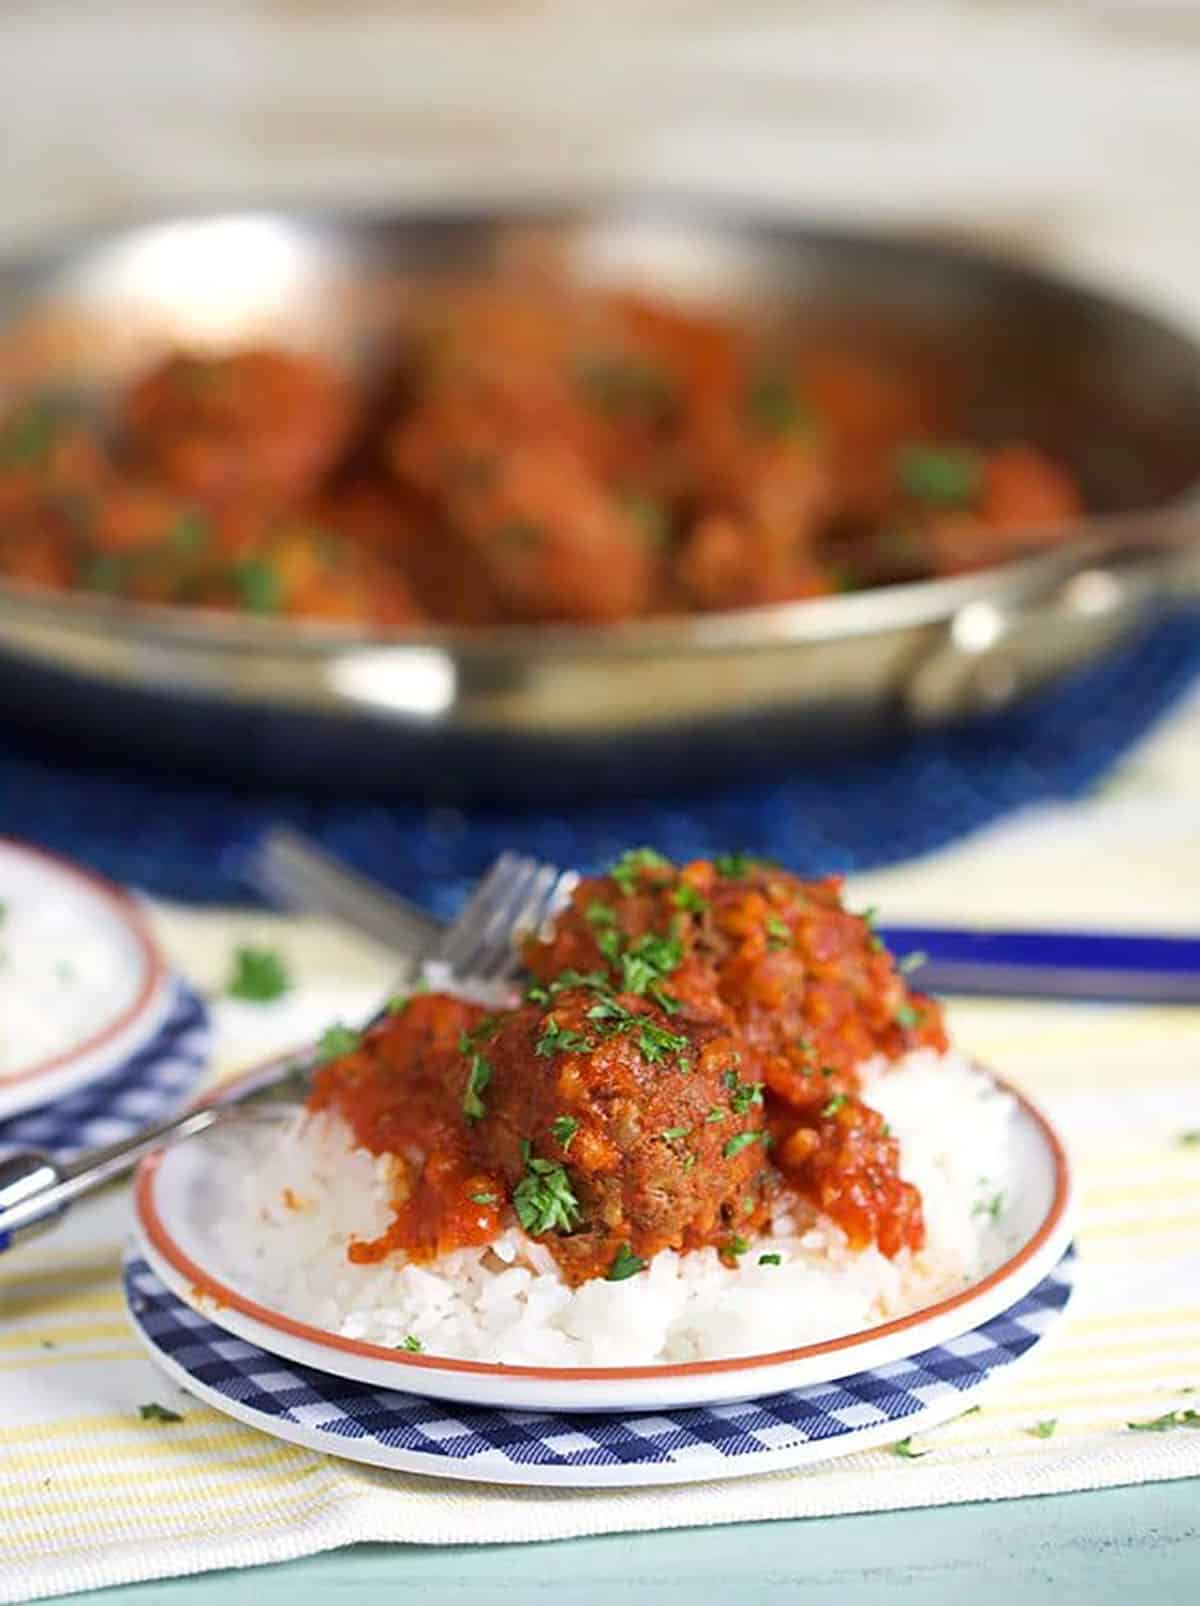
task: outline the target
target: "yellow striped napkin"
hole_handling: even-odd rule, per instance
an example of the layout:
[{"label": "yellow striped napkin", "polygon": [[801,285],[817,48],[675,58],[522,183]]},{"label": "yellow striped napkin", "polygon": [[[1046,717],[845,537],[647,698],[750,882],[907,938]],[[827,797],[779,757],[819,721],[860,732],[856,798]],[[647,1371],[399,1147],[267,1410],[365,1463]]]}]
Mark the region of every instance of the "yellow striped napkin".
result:
[{"label": "yellow striped napkin", "polygon": [[[513,1541],[994,1499],[1200,1474],[1200,1430],[1134,1431],[1127,1425],[1200,1404],[1200,1300],[1200,1146],[1182,1140],[1200,1126],[1200,1010],[974,1002],[953,1006],[957,1041],[1032,1093],[1063,1129],[1073,1154],[1081,1202],[1079,1279],[1070,1315],[1030,1364],[988,1396],[982,1411],[924,1435],[919,1461],[876,1450],[819,1468],[721,1484],[629,1492],[517,1490],[425,1480],[355,1467],[272,1440],[172,1391],[136,1345],[124,1317],[117,1272],[129,1211],[123,1191],[82,1209],[56,1233],[0,1258],[0,1601],[32,1599],[124,1581],[284,1559],[356,1541],[475,1542]],[[1102,801],[1006,826],[935,861],[877,877],[854,890],[896,918],[1064,919],[1168,929],[1194,923],[1200,886],[1199,775],[1177,725],[1128,771],[1129,786]],[[277,926],[266,918],[162,910],[162,928],[180,960],[199,980],[218,985],[233,942],[259,936],[285,948],[302,984],[283,1006],[222,1005],[217,1012],[223,1070],[298,1039],[333,1017],[363,1014],[387,981],[386,958],[315,925]],[[141,1421],[137,1406],[154,1400],[183,1411],[180,1424]],[[1157,782],[1144,797],[1133,783],[1148,772]],[[1183,728],[1200,728],[1200,706],[1192,707]]]}]

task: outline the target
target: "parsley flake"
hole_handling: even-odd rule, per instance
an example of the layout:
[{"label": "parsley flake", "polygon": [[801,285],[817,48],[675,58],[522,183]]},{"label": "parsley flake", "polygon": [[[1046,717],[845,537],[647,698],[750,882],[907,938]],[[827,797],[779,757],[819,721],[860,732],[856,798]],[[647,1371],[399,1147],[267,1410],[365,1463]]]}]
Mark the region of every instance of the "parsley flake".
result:
[{"label": "parsley flake", "polygon": [[489,1206],[494,1205],[498,1202],[497,1197],[494,1193],[484,1192],[477,1192],[470,1195],[470,1200],[476,1204]]},{"label": "parsley flake", "polygon": [[1048,1439],[1054,1435],[1058,1424],[1058,1419],[1052,1418],[1039,1421],[1025,1431],[1028,1435],[1043,1440]]},{"label": "parsley flake", "polygon": [[775,915],[769,915],[766,921],[766,927],[768,935],[768,948],[774,950],[790,947],[792,939],[792,934],[790,929],[782,919]]},{"label": "parsley flake", "polygon": [[578,1129],[578,1120],[570,1115],[564,1115],[556,1118],[551,1124],[552,1135],[566,1153]]},{"label": "parsley flake", "polygon": [[273,949],[239,945],[234,952],[232,974],[226,988],[228,996],[254,1002],[271,1002],[290,990],[291,982],[285,962]]},{"label": "parsley flake", "polygon": [[421,1341],[414,1335],[408,1334],[404,1339],[401,1345],[398,1347],[409,1353],[421,1353],[424,1347]]},{"label": "parsley flake", "polygon": [[363,1034],[340,1023],[334,1023],[323,1032],[317,1042],[317,1055],[320,1063],[325,1063],[342,1055],[352,1053],[360,1047]]},{"label": "parsley flake", "polygon": [[609,877],[617,883],[625,895],[632,895],[638,879],[645,870],[669,868],[669,861],[651,847],[626,850],[609,870]]},{"label": "parsley flake", "polygon": [[898,963],[898,968],[901,974],[910,974],[925,965],[928,961],[928,954],[920,950],[916,950],[901,957]]},{"label": "parsley flake", "polygon": [[676,1126],[663,1130],[660,1136],[667,1141],[675,1141],[684,1138],[689,1135],[691,1128],[686,1126]]},{"label": "parsley flake", "polygon": [[1189,1408],[1171,1410],[1158,1417],[1141,1421],[1132,1421],[1125,1423],[1128,1430],[1139,1432],[1165,1432],[1180,1428],[1200,1428],[1200,1411]]},{"label": "parsley flake", "polygon": [[915,444],[901,448],[895,459],[896,477],[902,489],[917,500],[945,507],[963,506],[971,503],[979,493],[982,481],[982,464],[977,453],[965,449],[949,447],[942,448]]},{"label": "parsley flake", "polygon": [[707,900],[692,886],[686,882],[681,882],[672,893],[672,902],[676,908],[682,911],[699,914],[706,912],[709,906]]},{"label": "parsley flake", "polygon": [[459,1039],[459,1049],[468,1059],[468,1072],[463,1092],[462,1107],[465,1117],[470,1121],[482,1119],[487,1112],[481,1096],[491,1080],[492,1068],[490,1062],[474,1048],[471,1038],[465,1033]]},{"label": "parsley flake", "polygon": [[762,1132],[756,1130],[743,1132],[733,1136],[726,1141],[722,1150],[723,1158],[733,1158],[762,1137]]},{"label": "parsley flake", "polygon": [[543,1023],[541,1034],[535,1046],[535,1053],[541,1057],[550,1057],[557,1053],[570,1053],[590,1050],[597,1045],[584,1033],[571,1029],[563,1029],[553,1017],[548,1017]]},{"label": "parsley flake", "polygon": [[894,1018],[901,1027],[910,1030],[918,1028],[923,1022],[925,1017],[923,1011],[917,1008],[909,1001],[905,1001],[896,1009]]},{"label": "parsley flake", "polygon": [[833,1117],[847,1103],[847,1095],[839,1092],[831,1096],[820,1112],[821,1117]]},{"label": "parsley flake", "polygon": [[736,1115],[745,1115],[751,1107],[763,1104],[763,1082],[741,1082],[735,1070],[728,1070],[723,1074],[722,1081],[731,1092],[730,1107]]},{"label": "parsley flake", "polygon": [[179,1413],[167,1408],[156,1402],[149,1402],[137,1406],[140,1419],[144,1421],[152,1421],[170,1424],[183,1422],[185,1418]]},{"label": "parsley flake", "polygon": [[632,942],[620,957],[621,991],[644,995],[669,976],[682,961],[682,946],[677,938],[660,936],[654,933],[648,933]]},{"label": "parsley flake", "polygon": [[732,1234],[722,1247],[721,1252],[722,1256],[735,1259],[749,1250],[750,1244],[746,1239],[737,1234]]},{"label": "parsley flake", "polygon": [[972,1210],[972,1217],[988,1216],[993,1222],[999,1220],[1006,1207],[1006,1198],[1004,1192],[998,1192],[988,1200],[976,1202]]},{"label": "parsley flake", "polygon": [[782,1255],[778,1253],[772,1252],[770,1253],[761,1254],[758,1258],[757,1264],[761,1266],[778,1266],[782,1264]]},{"label": "parsley flake", "polygon": [[560,1163],[533,1157],[526,1143],[525,1148],[525,1174],[513,1192],[513,1204],[522,1227],[534,1237],[551,1231],[570,1232],[581,1220],[581,1211],[566,1170]]},{"label": "parsley flake", "polygon": [[892,1453],[903,1459],[918,1459],[932,1453],[928,1450],[918,1450],[914,1448],[911,1434],[891,1446]]},{"label": "parsley flake", "polygon": [[744,851],[717,856],[713,862],[717,874],[726,879],[740,879],[748,874],[753,861]]},{"label": "parsley flake", "polygon": [[617,1251],[605,1274],[605,1280],[612,1282],[623,1281],[635,1275],[643,1269],[646,1264],[645,1260],[632,1253],[630,1244],[622,1244]]}]

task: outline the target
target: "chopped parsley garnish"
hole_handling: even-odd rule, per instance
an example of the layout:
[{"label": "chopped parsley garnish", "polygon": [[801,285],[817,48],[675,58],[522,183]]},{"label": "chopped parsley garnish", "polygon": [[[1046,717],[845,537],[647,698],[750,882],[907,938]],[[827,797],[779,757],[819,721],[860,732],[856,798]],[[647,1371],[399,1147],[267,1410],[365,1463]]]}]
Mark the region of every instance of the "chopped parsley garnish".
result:
[{"label": "chopped parsley garnish", "polygon": [[685,1172],[690,1171],[695,1165],[697,1161],[697,1156],[695,1152],[688,1151],[683,1158],[683,1168]]},{"label": "chopped parsley garnish", "polygon": [[317,1049],[319,1061],[323,1063],[358,1049],[362,1041],[362,1034],[340,1023],[336,1023],[325,1029],[318,1040]]},{"label": "chopped parsley garnish", "polygon": [[906,1459],[918,1459],[932,1452],[928,1450],[916,1450],[913,1446],[912,1436],[910,1435],[894,1444],[891,1448],[894,1455]]},{"label": "chopped parsley garnish", "polygon": [[777,916],[771,914],[766,921],[766,927],[768,935],[768,948],[777,949],[790,946],[792,939],[792,932],[785,922]]},{"label": "chopped parsley garnish", "polygon": [[677,909],[692,913],[700,914],[706,912],[709,906],[707,900],[689,883],[683,882],[674,889],[672,896],[672,902]]},{"label": "chopped parsley garnish", "polygon": [[876,931],[876,924],[878,912],[876,906],[870,906],[858,915],[866,926],[868,934],[867,945],[872,952],[880,952],[883,948],[883,944]]},{"label": "chopped parsley garnish", "polygon": [[825,1118],[834,1116],[847,1102],[846,1094],[839,1092],[832,1095],[820,1111],[820,1115]]},{"label": "chopped parsley garnish", "polygon": [[404,1339],[402,1343],[399,1347],[405,1351],[411,1353],[421,1353],[424,1347],[422,1343],[415,1335],[409,1334]]},{"label": "chopped parsley garnish", "polygon": [[917,1029],[923,1022],[925,1017],[923,1011],[917,1008],[910,1001],[905,1001],[896,1009],[894,1018],[899,1025],[906,1029]]},{"label": "chopped parsley garnish", "polygon": [[566,1115],[555,1118],[551,1125],[551,1130],[554,1137],[564,1151],[568,1151],[571,1143],[578,1129],[579,1124],[576,1118]]},{"label": "chopped parsley garnish", "polygon": [[1006,1207],[1006,1198],[1004,1192],[999,1192],[990,1199],[976,1203],[972,1210],[973,1217],[986,1216],[995,1221],[999,1220]]},{"label": "chopped parsley garnish", "polygon": [[1200,1146],[1200,1128],[1183,1132],[1179,1137],[1178,1141],[1181,1146]]},{"label": "chopped parsley garnish", "polygon": [[722,1247],[721,1254],[727,1257],[735,1258],[747,1252],[750,1247],[749,1241],[737,1234],[732,1234]]},{"label": "chopped parsley garnish", "polygon": [[764,1135],[760,1130],[742,1132],[728,1139],[723,1146],[722,1153],[724,1158],[733,1158],[751,1145],[760,1140]]},{"label": "chopped parsley garnish", "polygon": [[481,1205],[494,1205],[498,1202],[497,1195],[487,1192],[478,1192],[470,1195],[470,1200],[474,1203]]},{"label": "chopped parsley garnish", "polygon": [[664,981],[678,966],[682,959],[682,945],[676,938],[647,933],[630,944],[619,960],[621,971],[621,991],[644,995]]},{"label": "chopped parsley garnish", "polygon": [[588,905],[584,915],[592,927],[598,948],[607,960],[614,965],[619,961],[622,943],[622,936],[617,921],[616,911],[609,905],[594,901]]},{"label": "chopped parsley garnish", "polygon": [[836,1068],[831,1066],[822,1066],[819,1073],[823,1078],[833,1078],[837,1073]]},{"label": "chopped parsley garnish", "polygon": [[726,1118],[727,1112],[719,1106],[713,1106],[709,1111],[705,1118],[705,1124],[713,1124],[723,1122]]},{"label": "chopped parsley garnish", "polygon": [[733,879],[742,878],[748,874],[753,861],[744,851],[717,856],[713,861],[715,870],[722,878]]},{"label": "chopped parsley garnish", "polygon": [[763,1083],[741,1082],[735,1070],[728,1070],[723,1074],[722,1081],[731,1092],[730,1107],[736,1115],[744,1115],[753,1106],[763,1104]]},{"label": "chopped parsley garnish", "polygon": [[645,1260],[632,1253],[630,1244],[622,1244],[618,1249],[605,1274],[605,1279],[614,1282],[625,1280],[635,1275],[643,1269],[646,1264]]},{"label": "chopped parsley garnish", "polygon": [[627,896],[633,894],[638,879],[644,870],[669,868],[669,861],[651,847],[626,850],[611,868],[609,874]]},{"label": "chopped parsley garnish", "polygon": [[898,968],[901,974],[910,974],[925,965],[928,961],[928,954],[920,950],[916,950],[901,957],[898,963]]},{"label": "chopped parsley garnish", "polygon": [[459,1049],[468,1059],[468,1072],[463,1092],[462,1107],[465,1117],[471,1121],[482,1119],[487,1112],[481,1096],[491,1080],[492,1068],[490,1062],[475,1048],[471,1037],[464,1033],[459,1039]]},{"label": "chopped parsley garnish", "polygon": [[557,1053],[571,1053],[591,1050],[596,1046],[594,1041],[585,1034],[576,1030],[562,1028],[553,1017],[549,1017],[543,1022],[541,1034],[535,1046],[535,1051],[539,1057],[549,1057]]},{"label": "chopped parsley garnish", "polygon": [[664,1130],[660,1135],[663,1139],[669,1141],[674,1141],[685,1138],[690,1132],[690,1127],[684,1126],[675,1126]]},{"label": "chopped parsley garnish", "polygon": [[1126,1422],[1126,1428],[1132,1431],[1161,1433],[1179,1428],[1200,1428],[1200,1411],[1190,1408],[1171,1410],[1158,1417],[1147,1420]]},{"label": "chopped parsley garnish", "polygon": [[513,1192],[513,1205],[522,1227],[534,1237],[551,1231],[570,1232],[581,1219],[581,1211],[566,1170],[560,1163],[533,1157],[528,1142],[522,1145],[525,1162],[525,1173]]},{"label": "chopped parsley garnish", "polygon": [[800,432],[808,433],[812,427],[812,416],[797,398],[794,388],[786,376],[776,373],[767,373],[758,377],[747,389],[743,400],[747,422],[752,430],[759,435],[773,437]]},{"label": "chopped parsley garnish", "polygon": [[243,559],[233,567],[233,579],[240,603],[245,610],[253,613],[266,614],[279,612],[283,601],[283,589],[278,572],[272,563],[261,557]]},{"label": "chopped parsley garnish", "polygon": [[1048,1439],[1054,1435],[1058,1424],[1058,1418],[1040,1420],[1026,1431],[1029,1435],[1042,1440]]},{"label": "chopped parsley garnish", "polygon": [[[688,1038],[669,1031],[648,1020],[642,1019],[636,1030],[636,1043],[644,1058],[651,1064],[662,1063],[669,1055],[682,1053],[688,1046]],[[680,1069],[690,1070],[690,1060],[680,1059]]]},{"label": "chopped parsley garnish", "polygon": [[278,953],[271,949],[240,945],[234,952],[233,971],[226,989],[228,996],[255,1002],[268,1002],[277,999],[289,990],[291,983],[286,964]]},{"label": "chopped parsley garnish", "polygon": [[762,1254],[758,1258],[758,1264],[763,1265],[778,1266],[782,1264],[782,1256],[778,1253],[773,1252]]},{"label": "chopped parsley garnish", "polygon": [[183,1422],[185,1420],[182,1414],[167,1408],[156,1402],[149,1402],[139,1405],[138,1410],[140,1419],[144,1421],[152,1421],[170,1424]]},{"label": "chopped parsley garnish", "polygon": [[402,1015],[408,1007],[411,1000],[411,995],[405,994],[397,994],[389,999],[385,1007],[387,1015],[395,1017]]},{"label": "chopped parsley garnish", "polygon": [[968,505],[978,494],[982,481],[982,465],[977,452],[959,448],[943,448],[920,445],[909,445],[898,450],[895,462],[896,477],[902,489],[909,495],[919,500],[947,507]]}]

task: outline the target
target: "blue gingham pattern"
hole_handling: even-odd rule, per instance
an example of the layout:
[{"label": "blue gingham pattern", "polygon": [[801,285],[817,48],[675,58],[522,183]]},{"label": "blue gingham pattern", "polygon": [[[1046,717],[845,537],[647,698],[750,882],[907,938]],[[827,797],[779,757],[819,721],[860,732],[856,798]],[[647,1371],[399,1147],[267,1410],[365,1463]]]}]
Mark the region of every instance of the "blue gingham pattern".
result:
[{"label": "blue gingham pattern", "polygon": [[454,1476],[466,1462],[479,1463],[469,1474],[504,1481],[506,1471],[527,1482],[530,1467],[561,1471],[565,1485],[573,1469],[707,1463],[714,1477],[746,1458],[774,1456],[794,1446],[843,1439],[867,1429],[895,1423],[897,1439],[904,1436],[906,1420],[970,1391],[1030,1350],[1065,1307],[1071,1294],[1074,1253],[1070,1250],[1052,1273],[1008,1311],[960,1338],[874,1370],[748,1402],[628,1415],[552,1414],[467,1407],[345,1380],[282,1359],[220,1329],[172,1295],[141,1258],[130,1252],[123,1273],[131,1317],[154,1348],[198,1383],[262,1419],[263,1428],[286,1423],[302,1427],[331,1453],[354,1456],[352,1441],[368,1441],[426,1459],[428,1473]]},{"label": "blue gingham pattern", "polygon": [[38,1148],[61,1160],[83,1150],[122,1141],[144,1127],[168,1118],[185,1104],[207,1071],[211,1038],[208,1006],[201,997],[177,978],[166,1017],[152,1039],[116,1069],[53,1102],[0,1123],[0,1151],[11,1148]]}]

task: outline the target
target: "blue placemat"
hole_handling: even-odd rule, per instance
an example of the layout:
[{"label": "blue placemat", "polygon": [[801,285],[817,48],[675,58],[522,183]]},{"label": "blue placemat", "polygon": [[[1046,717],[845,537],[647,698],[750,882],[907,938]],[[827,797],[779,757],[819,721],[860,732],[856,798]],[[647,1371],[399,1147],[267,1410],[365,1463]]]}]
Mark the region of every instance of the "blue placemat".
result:
[{"label": "blue placemat", "polygon": [[1022,805],[1084,794],[1200,673],[1200,612],[1174,615],[1138,642],[1020,712],[961,730],[918,737],[890,751],[800,768],[783,780],[717,792],[581,805],[548,811],[483,808],[467,812],[377,801],[244,791],[116,769],[83,768],[24,752],[13,742],[0,743],[0,831],[30,840],[160,895],[200,901],[245,901],[249,896],[238,878],[238,854],[267,824],[288,822],[314,835],[331,851],[446,916],[454,912],[465,888],[503,847],[527,851],[582,869],[595,868],[632,843],[649,843],[679,860],[742,847],[804,872],[860,869],[927,852]]}]

